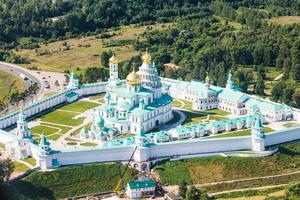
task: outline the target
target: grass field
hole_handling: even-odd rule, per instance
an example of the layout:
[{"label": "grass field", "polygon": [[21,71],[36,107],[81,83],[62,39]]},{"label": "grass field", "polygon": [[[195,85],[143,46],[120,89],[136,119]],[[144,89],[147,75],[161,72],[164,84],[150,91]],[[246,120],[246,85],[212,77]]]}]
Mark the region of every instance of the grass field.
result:
[{"label": "grass field", "polygon": [[296,24],[300,23],[300,16],[281,16],[279,17],[272,17],[272,18],[268,20],[268,22],[275,23],[283,25],[289,25]]},{"label": "grass field", "polygon": [[31,130],[33,134],[34,139],[39,142],[40,136],[43,132],[47,137],[47,139],[52,140],[56,140],[61,136],[71,129],[72,128],[68,127],[56,125],[44,123],[41,123],[41,125],[31,128]]},{"label": "grass field", "polygon": [[[183,123],[183,125],[196,124],[202,123],[201,122],[202,120],[206,120],[207,118],[207,114],[205,113],[190,112],[186,111],[182,111],[185,115],[186,116],[186,120]],[[226,119],[226,117],[215,116],[213,115],[209,115],[209,120],[216,120],[218,121]]]},{"label": "grass field", "polygon": [[21,92],[25,90],[25,86],[23,81],[18,77],[7,72],[2,70],[0,70],[0,92],[1,90],[0,96],[0,100],[1,100],[5,103],[9,101],[9,97],[13,92],[17,91]]},{"label": "grass field", "polygon": [[[92,164],[90,165],[85,165],[60,168],[54,171],[44,172],[34,172],[28,176],[20,180],[13,182],[5,191],[7,195],[14,195],[18,199],[57,199],[79,195],[96,193],[109,191],[113,191],[119,180],[121,174],[125,167],[125,166],[118,164]],[[123,187],[129,181],[136,172],[129,167],[125,174],[124,178]]]},{"label": "grass field", "polygon": [[89,109],[93,108],[100,105],[100,104],[95,103],[87,101],[79,101],[72,103],[64,106],[58,109],[60,110],[64,110],[76,112],[80,112],[80,113],[84,112]]},{"label": "grass field", "polygon": [[[182,179],[190,183],[206,183],[218,181],[230,180],[255,177],[272,175],[286,173],[300,169],[300,140],[292,143],[282,145],[274,156],[259,158],[235,158],[213,157],[197,158],[178,161],[167,161],[160,164],[155,167],[155,171],[158,172],[163,183],[174,184],[179,184]],[[287,178],[289,180],[293,178],[300,178],[294,175]],[[236,184],[232,184],[228,189],[234,188]]]},{"label": "grass field", "polygon": [[182,105],[181,101],[180,101],[176,99],[174,99],[172,103],[172,107],[181,107]]},{"label": "grass field", "polygon": [[79,144],[82,146],[86,146],[87,147],[92,146],[96,146],[96,144],[91,142],[84,142]]},{"label": "grass field", "polygon": [[287,123],[283,125],[284,127],[289,128],[293,127],[300,126],[300,124],[291,122],[292,123]]},{"label": "grass field", "polygon": [[44,122],[48,122],[53,123],[66,125],[71,126],[76,126],[82,124],[84,119],[82,118],[75,119],[73,118],[79,114],[77,113],[68,112],[57,110],[52,112],[51,112],[41,117],[41,120]]},{"label": "grass field", "polygon": [[13,163],[15,167],[14,171],[19,172],[23,172],[28,170],[31,169],[22,163],[15,161],[13,161]]},{"label": "grass field", "polygon": [[23,160],[28,163],[29,163],[33,166],[37,165],[36,164],[36,160],[32,157],[29,157]]},{"label": "grass field", "polygon": [[33,136],[39,135],[43,133],[47,136],[58,132],[60,131],[60,129],[55,127],[49,127],[45,125],[41,125],[39,126],[38,126],[31,128],[31,133],[32,131]]},{"label": "grass field", "polygon": [[[93,66],[100,66],[100,56],[102,52],[110,50],[117,54],[119,60],[121,61],[130,59],[132,57],[141,54],[134,49],[132,44],[138,37],[142,38],[141,34],[147,30],[147,27],[151,27],[155,29],[162,29],[168,27],[173,24],[155,24],[157,25],[141,26],[132,25],[120,27],[120,30],[109,30],[108,34],[112,34],[116,35],[107,39],[98,39],[94,36],[70,39],[46,44],[40,44],[40,48],[30,50],[28,49],[17,51],[14,52],[17,54],[30,59],[31,64],[24,66],[35,66],[42,70],[54,71],[58,71],[62,72],[67,69],[75,69],[78,67],[82,69]],[[66,42],[69,47],[69,51],[63,44]],[[122,44],[122,41],[131,41],[127,44]],[[110,43],[114,43],[114,45],[110,45]]]},{"label": "grass field", "polygon": [[[242,136],[251,135],[251,129],[246,129],[248,130],[244,130],[232,132],[226,133],[227,134],[215,135],[207,138],[216,138],[231,137]],[[264,127],[265,134],[266,133],[273,131],[274,130],[268,127]]]}]

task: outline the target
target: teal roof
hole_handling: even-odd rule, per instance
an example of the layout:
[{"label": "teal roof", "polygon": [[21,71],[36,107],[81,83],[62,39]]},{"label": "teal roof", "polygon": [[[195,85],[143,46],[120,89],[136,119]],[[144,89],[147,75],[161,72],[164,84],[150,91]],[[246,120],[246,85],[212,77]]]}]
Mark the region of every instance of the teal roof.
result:
[{"label": "teal roof", "polygon": [[136,189],[149,188],[156,187],[156,181],[152,180],[147,180],[143,181],[132,181],[128,183],[128,188],[131,189]]},{"label": "teal roof", "polygon": [[44,133],[42,133],[40,137],[40,141],[39,146],[49,146],[50,144],[47,139]]},{"label": "teal roof", "polygon": [[239,91],[237,91],[230,89],[225,88],[219,95],[219,98],[224,99],[224,100],[236,103],[236,102],[245,101],[248,97],[247,95]]},{"label": "teal roof", "polygon": [[272,102],[264,100],[251,98],[245,102],[246,106],[248,106],[254,108],[259,108],[260,110],[264,109],[262,110],[269,110],[277,112],[276,111],[284,110],[286,109],[285,105],[281,104],[279,104]]},{"label": "teal roof", "polygon": [[104,119],[101,117],[99,117],[97,123],[99,126],[103,126],[104,124]]},{"label": "teal roof", "polygon": [[66,94],[67,98],[70,98],[78,96],[78,93],[77,93],[73,91],[70,92]]}]

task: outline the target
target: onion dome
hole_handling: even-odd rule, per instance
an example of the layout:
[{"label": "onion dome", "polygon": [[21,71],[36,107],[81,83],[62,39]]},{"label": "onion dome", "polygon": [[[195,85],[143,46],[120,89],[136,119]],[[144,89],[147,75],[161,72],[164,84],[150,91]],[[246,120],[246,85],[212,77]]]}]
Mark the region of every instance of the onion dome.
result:
[{"label": "onion dome", "polygon": [[143,64],[150,64],[151,62],[151,56],[152,55],[148,54],[148,50],[146,48],[146,53],[142,56]]},{"label": "onion dome", "polygon": [[134,71],[136,70],[133,70],[126,78],[128,84],[130,84],[134,85],[139,84],[141,83],[141,79],[139,75]]},{"label": "onion dome", "polygon": [[113,54],[111,58],[110,56],[109,63],[112,64],[117,64],[118,62],[118,61],[115,55]]},{"label": "onion dome", "polygon": [[101,117],[99,117],[97,123],[99,126],[104,126],[104,119]]},{"label": "onion dome", "polygon": [[131,105],[126,101],[120,101],[117,105],[117,110],[123,112],[128,111],[131,107]]}]

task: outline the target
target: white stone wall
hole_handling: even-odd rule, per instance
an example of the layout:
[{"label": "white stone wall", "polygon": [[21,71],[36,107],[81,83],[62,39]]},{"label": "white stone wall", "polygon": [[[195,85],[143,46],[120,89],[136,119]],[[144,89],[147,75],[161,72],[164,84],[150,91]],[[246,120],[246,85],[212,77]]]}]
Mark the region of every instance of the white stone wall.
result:
[{"label": "white stone wall", "polygon": [[[103,83],[87,84],[86,84],[81,87],[77,89],[71,89],[73,90],[68,89],[51,96],[45,98],[38,101],[31,105],[25,107],[24,113],[25,113],[27,118],[35,115],[41,112],[54,107],[62,103],[66,102],[66,94],[71,91],[77,92],[80,96],[96,94],[98,93],[105,92],[105,89],[107,82],[101,82]],[[15,124],[18,119],[18,115],[19,113],[20,112],[16,111],[1,117],[0,120],[0,129],[2,129],[6,128]]]}]

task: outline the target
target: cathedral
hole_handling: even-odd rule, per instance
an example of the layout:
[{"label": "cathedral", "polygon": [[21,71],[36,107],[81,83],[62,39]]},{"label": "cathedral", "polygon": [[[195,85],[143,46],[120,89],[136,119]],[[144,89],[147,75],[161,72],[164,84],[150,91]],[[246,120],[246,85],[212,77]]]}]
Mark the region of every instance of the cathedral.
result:
[{"label": "cathedral", "polygon": [[154,63],[151,60],[151,56],[146,52],[142,57],[143,62],[138,71],[133,70],[126,78],[125,82],[120,80],[118,76],[118,61],[114,55],[109,59],[110,72],[110,76],[106,90],[105,100],[105,104],[101,105],[97,110],[97,115],[104,119],[105,126],[115,129],[121,132],[136,133],[142,128],[145,133],[169,121],[173,118],[172,111],[172,98],[168,93],[168,89],[163,89],[162,84]]}]

